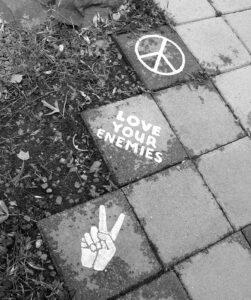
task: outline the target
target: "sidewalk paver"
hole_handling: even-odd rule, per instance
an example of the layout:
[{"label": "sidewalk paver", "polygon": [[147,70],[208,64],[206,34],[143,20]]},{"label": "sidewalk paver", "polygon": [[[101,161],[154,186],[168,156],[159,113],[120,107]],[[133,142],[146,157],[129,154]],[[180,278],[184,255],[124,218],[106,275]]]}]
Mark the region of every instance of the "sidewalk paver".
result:
[{"label": "sidewalk paver", "polygon": [[203,19],[213,17],[215,16],[215,11],[213,7],[211,6],[207,0],[170,0],[168,6],[166,10],[167,16],[173,20],[176,24],[187,23],[189,22]]},{"label": "sidewalk paver", "polygon": [[251,10],[247,10],[242,12],[226,15],[225,18],[232,28],[235,33],[237,34],[240,39],[245,45],[248,49],[250,53],[251,51],[251,25],[250,27],[251,21]]},{"label": "sidewalk paver", "polygon": [[187,162],[175,167],[171,168],[146,179],[140,181],[123,188],[127,198],[133,207],[137,215],[141,221],[148,236],[155,246],[164,264],[168,267],[188,255],[215,242],[229,232],[231,228],[223,215],[216,202],[205,186],[201,178],[191,162]]},{"label": "sidewalk paver", "polygon": [[[82,300],[84,299],[89,300],[106,299],[115,295],[145,279],[154,275],[160,271],[160,267],[151,251],[146,239],[141,229],[122,192],[119,191],[96,199],[45,219],[39,221],[39,228],[48,245],[56,266],[63,277],[68,288],[75,297],[74,299]],[[91,233],[91,226],[99,226],[101,218],[99,215],[99,209],[100,205],[104,205],[106,210],[106,216],[108,231],[112,228],[121,213],[125,213],[125,218],[120,231],[115,242],[116,252],[104,270],[100,271],[82,266],[81,259],[81,241],[84,236],[87,240],[85,233]],[[87,253],[83,252],[83,258],[87,257]]]},{"label": "sidewalk paver", "polygon": [[244,134],[243,130],[236,123],[233,116],[225,105],[221,98],[211,83],[209,82],[202,86],[195,87],[186,85],[178,86],[159,92],[154,96],[172,126],[173,129],[185,147],[189,149],[191,156],[198,155],[235,140]]},{"label": "sidewalk paver", "polygon": [[[131,34],[124,34],[116,36],[115,38],[122,52],[135,70],[139,77],[149,90],[157,90],[165,88],[178,83],[187,81],[191,79],[190,75],[194,75],[200,71],[201,71],[200,67],[182,40],[174,30],[166,26],[164,26],[154,31],[146,32],[136,36]],[[161,36],[160,38],[156,37],[147,38],[140,42],[137,48],[142,59],[149,68],[146,68],[140,61],[137,56],[135,49],[138,40],[148,35],[156,35]],[[161,50],[162,43],[164,42],[163,37],[168,39],[175,43],[181,50],[185,57],[185,64],[183,70],[182,68],[182,61],[183,63],[182,55],[178,48],[168,42],[164,45],[165,47]],[[156,62],[158,67],[156,72],[162,73],[159,74],[148,69],[150,68],[154,69]],[[143,56],[157,52],[158,54],[146,57]],[[163,58],[163,56],[169,61],[170,67]],[[163,73],[173,73],[173,75],[161,75]],[[182,70],[175,74],[175,70],[180,70]],[[160,60],[157,63],[159,56]]]},{"label": "sidewalk paver", "polygon": [[251,0],[209,0],[209,1],[217,10],[218,11],[223,14],[234,12],[251,8]]},{"label": "sidewalk paver", "polygon": [[179,34],[193,54],[199,61],[202,66],[206,69],[209,74],[213,74],[217,72],[224,72],[247,64],[251,62],[251,58],[248,52],[226,22],[221,18],[214,18],[177,26],[176,28]]},{"label": "sidewalk paver", "polygon": [[1,9],[4,5],[7,6],[12,16],[11,16],[5,8],[3,12],[7,12],[3,14],[3,18],[4,17],[6,21],[13,21],[13,19],[18,23],[16,24],[21,24],[23,28],[30,29],[41,24],[45,22],[46,17],[46,13],[39,2],[40,1],[32,0],[1,0],[0,3],[0,7]]},{"label": "sidewalk paver", "polygon": [[171,271],[165,274],[156,280],[155,280],[149,284],[147,284],[119,299],[122,300],[188,300],[186,293],[175,273]]},{"label": "sidewalk paver", "polygon": [[139,95],[117,103],[104,106],[100,108],[86,111],[82,115],[107,163],[113,174],[118,184],[122,185],[162,169],[167,166],[172,165],[183,160],[186,156],[184,149],[171,129],[163,115],[154,101],[150,96],[144,95]]},{"label": "sidewalk paver", "polygon": [[179,265],[176,268],[190,295],[193,300],[246,300],[250,299],[251,291],[251,252],[249,247],[242,234],[238,233],[222,241],[206,251],[202,252]]},{"label": "sidewalk paver", "polygon": [[251,74],[251,65],[246,67],[242,68],[226,73],[220,75],[215,77],[214,80],[217,87],[227,103],[228,103],[236,115],[240,120],[243,126],[251,133],[251,86],[250,82]]},{"label": "sidewalk paver", "polygon": [[251,187],[251,140],[247,137],[246,137],[213,152],[203,155],[198,161],[198,166],[205,180],[215,195],[217,200],[223,208],[232,224],[238,229],[251,223],[251,207],[250,203]]}]

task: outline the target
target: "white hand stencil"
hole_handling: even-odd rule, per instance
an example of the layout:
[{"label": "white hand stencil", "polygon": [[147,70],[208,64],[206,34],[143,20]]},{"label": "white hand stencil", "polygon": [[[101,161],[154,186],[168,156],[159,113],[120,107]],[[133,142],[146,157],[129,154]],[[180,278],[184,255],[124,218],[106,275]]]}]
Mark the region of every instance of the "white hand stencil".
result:
[{"label": "white hand stencil", "polygon": [[83,266],[88,268],[92,268],[97,271],[103,271],[114,255],[116,251],[116,248],[114,243],[118,235],[125,217],[124,213],[120,214],[115,224],[109,233],[107,229],[106,214],[105,208],[102,204],[99,208],[99,228],[92,226],[89,233],[85,233],[82,239],[81,244],[81,253],[82,251],[81,261]]}]

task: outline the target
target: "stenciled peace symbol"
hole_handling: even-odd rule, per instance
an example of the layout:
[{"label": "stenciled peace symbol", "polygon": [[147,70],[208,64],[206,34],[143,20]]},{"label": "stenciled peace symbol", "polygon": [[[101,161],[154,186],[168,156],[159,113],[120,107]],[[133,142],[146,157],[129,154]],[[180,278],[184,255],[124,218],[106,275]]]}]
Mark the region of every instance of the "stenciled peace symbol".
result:
[{"label": "stenciled peace symbol", "polygon": [[[185,63],[185,56],[182,50],[176,43],[169,39],[165,37],[158,35],[146,35],[142,37],[136,42],[135,48],[135,52],[140,62],[150,71],[160,75],[164,75],[168,76],[175,75],[179,73],[184,69]],[[139,49],[141,42],[147,39],[151,40],[152,39],[156,38],[162,40],[159,50],[154,52],[143,54],[139,54]],[[164,51],[168,43],[172,45],[177,49],[181,56],[181,64],[179,68],[175,68],[171,62],[169,60],[164,53]],[[165,73],[158,70],[160,66],[161,62],[161,59],[163,59],[168,67],[171,69],[171,72],[165,72]],[[148,58],[156,56],[154,67],[150,67],[144,60],[144,59]]]}]

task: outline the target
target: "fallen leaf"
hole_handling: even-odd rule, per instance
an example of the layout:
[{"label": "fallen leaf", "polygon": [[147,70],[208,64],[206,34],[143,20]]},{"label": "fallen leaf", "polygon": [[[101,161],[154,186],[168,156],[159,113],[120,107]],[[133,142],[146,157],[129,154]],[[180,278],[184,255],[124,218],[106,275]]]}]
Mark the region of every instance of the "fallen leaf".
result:
[{"label": "fallen leaf", "polygon": [[64,45],[62,44],[60,44],[58,48],[60,52],[63,52],[64,48]]},{"label": "fallen leaf", "polygon": [[62,197],[60,196],[59,195],[56,199],[56,203],[57,205],[61,205],[62,203]]},{"label": "fallen leaf", "polygon": [[23,217],[25,221],[26,220],[28,222],[32,221],[30,220],[32,219],[28,216],[26,215]]},{"label": "fallen leaf", "polygon": [[4,222],[4,221],[8,219],[9,215],[8,209],[3,200],[0,200],[0,224]]},{"label": "fallen leaf", "polygon": [[20,83],[22,81],[23,77],[23,75],[19,74],[15,74],[11,76],[10,82],[13,83]]},{"label": "fallen leaf", "polygon": [[101,165],[101,162],[99,161],[95,161],[90,168],[89,172],[91,173],[98,172]]},{"label": "fallen leaf", "polygon": [[113,15],[112,16],[114,21],[118,21],[120,19],[121,15],[118,11],[117,13],[113,13]]},{"label": "fallen leaf", "polygon": [[20,151],[17,155],[18,158],[24,161],[29,159],[30,158],[29,153],[29,151],[25,152],[21,150]]},{"label": "fallen leaf", "polygon": [[44,100],[42,100],[43,105],[48,108],[52,110],[53,111],[45,115],[51,115],[56,113],[60,113],[59,107],[58,105],[58,101],[56,100],[54,104],[56,106],[53,106]]}]

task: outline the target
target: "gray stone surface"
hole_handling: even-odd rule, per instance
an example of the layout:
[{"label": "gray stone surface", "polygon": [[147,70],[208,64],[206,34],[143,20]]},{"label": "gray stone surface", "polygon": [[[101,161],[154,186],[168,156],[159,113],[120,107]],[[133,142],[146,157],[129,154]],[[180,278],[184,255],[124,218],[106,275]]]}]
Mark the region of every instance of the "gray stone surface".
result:
[{"label": "gray stone surface", "polygon": [[[185,23],[197,20],[199,20],[215,16],[215,11],[212,6],[211,6],[207,0],[169,0],[169,2],[166,9],[165,10],[167,14],[168,18],[170,18],[177,24]],[[154,1],[158,3],[158,0]],[[161,1],[164,2],[168,2],[166,1]]]},{"label": "gray stone surface", "polygon": [[245,237],[249,243],[249,244],[251,248],[251,225],[249,225],[242,230],[242,231]]},{"label": "gray stone surface", "polygon": [[251,1],[249,0],[210,0],[210,2],[217,10],[218,11],[224,14],[227,13],[234,12],[246,9],[250,9],[251,7]]},{"label": "gray stone surface", "polygon": [[206,69],[209,74],[213,74],[219,72],[228,71],[247,64],[251,62],[251,58],[248,52],[241,42],[222,18],[218,17],[178,26],[176,28],[181,37],[202,66]]},{"label": "gray stone surface", "polygon": [[240,126],[237,125],[232,114],[226,106],[210,82],[204,85],[195,87],[191,85],[188,87],[187,85],[177,86],[154,94],[154,96],[167,118],[171,124],[173,129],[176,133],[185,147],[187,148],[191,155],[198,155],[204,152],[208,151],[237,139],[238,136],[243,136],[243,132]]},{"label": "gray stone surface", "polygon": [[33,0],[0,0],[0,14],[3,13],[3,18],[8,22],[12,22],[13,20],[19,25],[27,29],[35,28],[34,27],[39,25],[45,21],[46,17],[46,13],[45,11],[40,4],[39,1]]},{"label": "gray stone surface", "polygon": [[215,83],[220,92],[226,101],[230,106],[234,112],[236,116],[240,119],[241,123],[246,129],[251,134],[251,100],[250,102],[251,88],[250,82],[251,74],[251,65],[243,68],[226,73],[215,77]]},{"label": "gray stone surface", "polygon": [[225,18],[230,25],[234,31],[245,45],[248,49],[250,53],[251,51],[251,25],[250,27],[251,21],[251,10],[246,10],[248,11],[245,11],[228,15],[225,16]]},{"label": "gray stone surface", "polygon": [[[38,225],[41,232],[49,247],[53,259],[66,284],[72,295],[75,293],[74,299],[83,300],[89,300],[106,299],[119,293],[133,285],[157,273],[160,269],[159,265],[156,260],[139,225],[124,196],[120,191],[117,191],[73,208],[40,221]],[[108,231],[112,229],[120,213],[125,213],[125,218],[115,244],[117,250],[114,256],[104,271],[96,271],[90,268],[83,267],[81,263],[81,240],[85,234],[90,232],[91,226],[98,226],[99,220],[99,205],[104,205],[106,209]]]},{"label": "gray stone surface", "polygon": [[[191,75],[197,73],[201,70],[198,64],[187,48],[187,47],[175,31],[168,27],[162,27],[155,31],[147,32],[139,35],[123,34],[115,37],[116,40],[122,52],[135,70],[148,89],[155,90],[166,88],[179,82],[183,82],[191,79]],[[185,56],[185,65],[183,71],[175,75],[159,75],[149,70],[139,61],[135,52],[135,45],[140,38],[146,35],[152,35],[155,34],[168,38],[177,44],[182,50]],[[168,43],[167,43],[163,52],[175,69],[179,69],[182,63],[181,55],[175,47]],[[154,52],[159,51],[161,46],[162,41],[161,39],[151,38],[141,43],[139,49],[140,55],[142,55]],[[157,55],[144,59],[144,62],[151,67],[154,67],[157,60]],[[170,69],[162,58],[160,62],[158,70],[165,73],[170,71]]]},{"label": "gray stone surface", "polygon": [[223,208],[231,222],[237,229],[251,223],[251,207],[250,203],[251,187],[251,142],[249,138],[243,138],[216,151],[207,154],[201,157],[198,162],[199,169],[203,175],[207,183],[216,197],[218,201]]},{"label": "gray stone surface", "polygon": [[202,252],[179,265],[175,269],[180,273],[181,278],[193,300],[249,300],[251,293],[251,252],[249,247],[243,236],[239,233],[238,233],[226,239],[204,252]]},{"label": "gray stone surface", "polygon": [[[155,102],[150,96],[144,95],[140,95],[126,100],[104,106],[97,109],[87,110],[82,115],[103,156],[112,172],[118,184],[122,185],[176,163],[183,160],[186,155],[183,148],[168,124]],[[127,120],[129,116],[137,117],[142,122],[152,127],[145,133],[141,125],[132,127],[135,136],[128,138],[123,136],[121,127],[117,133],[114,133],[114,121],[118,125],[120,124],[128,127]],[[139,143],[137,148],[130,147],[126,148],[129,139],[134,144],[138,142],[135,137],[136,131],[138,131],[137,138],[144,132],[145,136],[143,143]],[[153,149],[151,153],[140,155],[142,146],[148,149]],[[156,139],[156,143],[146,145],[149,135]],[[112,144],[109,139],[105,139],[108,131],[114,139],[113,134],[115,134],[115,139]],[[116,118],[120,110],[123,114],[124,122],[117,119]],[[158,153],[162,153],[162,163],[157,159]],[[158,136],[154,135],[152,131],[158,127]],[[99,129],[103,130],[101,133]]]},{"label": "gray stone surface", "polygon": [[119,298],[122,300],[189,300],[179,280],[174,272],[170,272],[165,274],[156,280],[155,280],[149,284],[147,284],[132,292],[123,297]]},{"label": "gray stone surface", "polygon": [[162,260],[167,267],[173,264],[194,252],[215,242],[231,230],[229,225],[208,189],[205,187],[201,178],[190,162],[185,163],[169,169],[158,174],[123,188],[123,190],[143,225],[146,232],[150,239],[154,244]]}]

